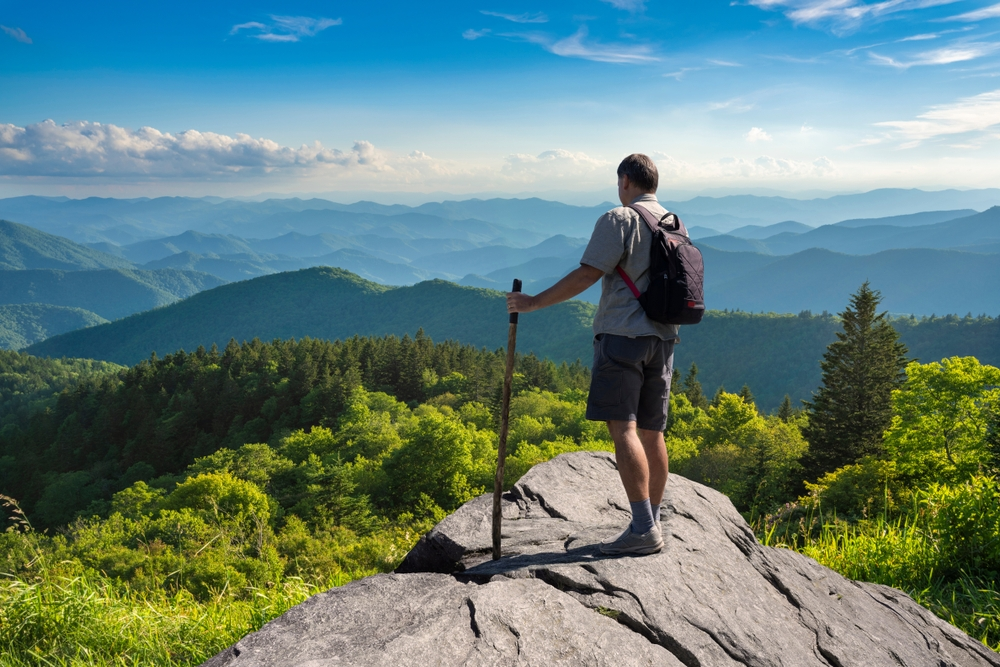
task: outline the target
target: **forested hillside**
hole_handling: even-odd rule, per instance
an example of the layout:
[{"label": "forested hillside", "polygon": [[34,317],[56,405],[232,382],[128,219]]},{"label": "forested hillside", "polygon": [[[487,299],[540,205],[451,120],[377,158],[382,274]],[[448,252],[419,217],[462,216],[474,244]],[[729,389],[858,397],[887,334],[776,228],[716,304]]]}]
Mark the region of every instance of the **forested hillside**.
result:
[{"label": "forested hillside", "polygon": [[108,321],[94,313],[82,309],[33,303],[12,305],[0,305],[0,350],[18,350],[31,344],[65,332],[105,323]]},{"label": "forested hillside", "polygon": [[[10,353],[1,353],[10,372],[3,376],[3,391],[19,400],[0,402],[0,492],[19,498],[38,525],[55,526],[68,522],[77,512],[135,482],[164,477],[159,484],[172,485],[174,478],[196,459],[225,448],[237,449],[247,443],[272,443],[298,429],[336,425],[358,389],[386,393],[412,406],[436,397],[442,407],[458,400],[479,404],[484,411],[468,417],[484,429],[495,419],[505,356],[502,351],[487,351],[452,343],[434,344],[421,333],[415,338],[352,338],[334,343],[307,339],[299,342],[230,344],[223,351],[200,349],[143,362],[121,373],[81,374],[96,367],[86,362],[56,362]],[[532,386],[554,391],[587,389],[589,374],[583,365],[560,366],[530,356],[519,359],[519,386]],[[345,445],[355,454],[376,455],[360,442]],[[72,388],[64,369],[79,367]],[[51,404],[53,392],[71,388]],[[39,407],[29,415],[24,405]]]},{"label": "forested hillside", "polygon": [[[108,324],[54,337],[29,348],[30,353],[42,356],[92,358],[127,364],[137,363],[155,352],[162,355],[214,344],[224,347],[232,337],[239,341],[311,337],[330,340],[358,335],[414,335],[420,327],[434,340],[452,340],[496,350],[506,344],[506,316],[502,292],[462,287],[442,281],[424,282],[411,287],[392,288],[372,283],[339,269],[318,268],[264,277],[203,292],[185,301]],[[759,405],[768,410],[776,408],[787,392],[796,402],[808,398],[820,382],[819,360],[840,324],[835,317],[824,315],[784,315],[710,311],[700,325],[682,328],[674,364],[683,371],[696,362],[708,392],[722,386],[734,391],[746,383],[754,387]],[[898,327],[915,358],[928,361],[954,355],[973,355],[987,363],[1000,363],[1000,319],[951,317],[899,319]],[[592,305],[575,301],[522,316],[517,349],[559,362],[579,360],[588,367],[592,358]],[[844,304],[850,289],[839,297]]]},{"label": "forested hillside", "polygon": [[[501,295],[494,291],[462,287],[443,281],[424,282],[410,287],[391,288],[364,280],[341,269],[317,268],[268,276],[207,291],[167,308],[141,313],[100,328],[78,331],[31,347],[32,354],[102,359],[130,365],[148,357],[152,350],[162,354],[216,344],[223,347],[232,337],[240,341],[258,338],[264,340],[309,337],[333,340],[359,335],[414,334],[420,327],[435,340],[449,339],[494,349],[506,344],[506,314]],[[595,306],[580,302],[572,302],[522,317],[521,349],[558,361],[589,360],[592,354],[589,332]]]}]

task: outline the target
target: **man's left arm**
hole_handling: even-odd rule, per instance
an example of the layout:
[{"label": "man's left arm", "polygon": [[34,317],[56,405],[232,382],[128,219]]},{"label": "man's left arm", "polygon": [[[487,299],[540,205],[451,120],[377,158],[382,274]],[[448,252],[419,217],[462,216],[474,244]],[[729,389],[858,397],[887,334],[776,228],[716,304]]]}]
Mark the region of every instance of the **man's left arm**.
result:
[{"label": "man's left arm", "polygon": [[578,295],[594,284],[605,275],[603,270],[582,263],[578,268],[572,271],[561,279],[553,286],[534,296],[512,292],[507,294],[507,308],[509,313],[522,312],[529,312],[554,305],[572,298]]}]

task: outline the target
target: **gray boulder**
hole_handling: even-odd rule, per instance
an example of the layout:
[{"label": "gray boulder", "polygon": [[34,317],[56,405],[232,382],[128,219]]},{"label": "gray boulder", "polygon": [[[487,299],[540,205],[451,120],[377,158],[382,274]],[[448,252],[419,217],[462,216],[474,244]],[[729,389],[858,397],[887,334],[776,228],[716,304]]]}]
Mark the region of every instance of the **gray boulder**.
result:
[{"label": "gray boulder", "polygon": [[846,667],[865,666],[907,667],[1000,666],[1000,656],[919,606],[906,595],[888,587],[851,581],[797,553],[762,546],[725,495],[672,474],[661,511],[665,545],[662,553],[644,557],[604,557],[595,545],[623,527],[630,515],[612,456],[604,453],[566,454],[532,469],[504,498],[503,559],[491,561],[491,496],[473,499],[425,535],[394,574],[370,577],[315,596],[205,663],[209,667],[368,665],[606,665]]}]

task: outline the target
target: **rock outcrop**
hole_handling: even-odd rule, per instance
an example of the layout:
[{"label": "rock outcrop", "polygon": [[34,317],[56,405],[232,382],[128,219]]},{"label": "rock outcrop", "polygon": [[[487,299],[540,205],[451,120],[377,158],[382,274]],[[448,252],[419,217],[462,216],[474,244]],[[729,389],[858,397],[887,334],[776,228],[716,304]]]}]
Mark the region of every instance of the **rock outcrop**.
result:
[{"label": "rock outcrop", "polygon": [[595,545],[628,522],[628,506],[612,456],[602,453],[574,453],[535,467],[504,497],[503,559],[491,561],[491,496],[483,496],[466,504],[419,541],[395,574],[370,577],[315,596],[208,661],[206,667],[366,665],[605,665],[845,667],[866,666],[907,667],[1000,666],[1000,656],[938,618],[896,589],[851,581],[797,553],[762,546],[726,496],[672,474],[661,510],[665,545],[662,553],[644,557],[604,557]]}]

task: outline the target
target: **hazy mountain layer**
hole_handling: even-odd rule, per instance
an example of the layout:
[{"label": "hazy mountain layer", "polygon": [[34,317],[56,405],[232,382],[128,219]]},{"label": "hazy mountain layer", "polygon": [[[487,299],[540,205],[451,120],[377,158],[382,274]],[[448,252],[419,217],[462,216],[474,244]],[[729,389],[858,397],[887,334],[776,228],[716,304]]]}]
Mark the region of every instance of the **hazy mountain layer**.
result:
[{"label": "hazy mountain layer", "polygon": [[0,219],[0,269],[59,269],[68,270],[114,268],[131,268],[131,262],[115,256],[73,242],[67,239],[40,231],[28,226]]},{"label": "hazy mountain layer", "polygon": [[[357,229],[337,233],[313,224],[334,212],[337,220],[367,225],[398,216],[412,216],[437,223],[475,219],[508,231],[490,230],[485,241],[506,238],[514,246],[529,246],[555,234],[588,238],[597,217],[614,204],[606,203],[593,207],[574,206],[538,199],[498,199],[437,202],[415,207],[364,202],[341,204],[319,199],[271,199],[263,202],[175,197],[123,200],[95,198],[72,200],[64,198],[22,197],[0,200],[0,218],[7,218],[82,242],[110,242],[123,245],[143,240],[174,236],[191,229],[202,233],[233,234],[242,238],[271,238],[293,231],[304,234],[333,233],[359,234]],[[812,226],[934,211],[981,210],[1000,204],[1000,189],[928,192],[918,190],[882,189],[865,193],[806,200],[759,196],[699,197],[681,202],[664,201],[665,206],[681,215],[689,227],[706,227],[724,233],[749,225],[765,226],[792,220]],[[533,240],[524,240],[523,231],[541,235]],[[524,230],[512,235],[509,229]],[[442,236],[439,231],[428,236]]]},{"label": "hazy mountain layer", "polygon": [[[846,295],[854,292],[866,279],[884,294],[883,307],[894,313],[911,313],[922,315],[955,313],[1000,314],[1000,256],[921,249],[887,251],[873,255],[861,256],[843,255],[826,250],[812,249],[781,258],[725,282],[712,284],[706,291],[706,302],[709,307],[762,311],[790,312],[827,310],[831,312],[842,309]],[[711,260],[706,259],[706,275],[713,271]]]},{"label": "hazy mountain layer", "polygon": [[149,271],[128,269],[111,270],[65,271],[38,269],[15,271],[0,271],[0,304],[25,304],[40,303],[87,310],[109,320],[169,304],[205,289],[217,287],[225,282],[217,277],[202,273],[185,272],[172,269]]},{"label": "hazy mountain layer", "polygon": [[876,225],[885,225],[901,227],[908,227],[929,225],[974,215],[979,211],[969,209],[941,211],[929,211],[912,214],[877,218],[852,219],[834,223],[839,226],[850,227],[862,227]]},{"label": "hazy mountain layer", "polygon": [[813,248],[821,248],[856,255],[869,255],[886,250],[909,248],[937,248],[972,247],[1000,242],[1000,205],[981,213],[937,223],[905,227],[883,224],[860,226],[826,225],[803,233],[786,232],[759,239],[739,237],[734,234],[699,239],[698,243],[722,250],[760,252],[764,254],[787,255]]}]

